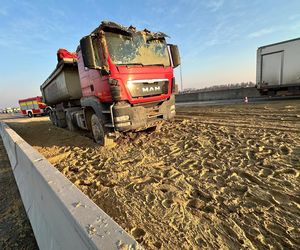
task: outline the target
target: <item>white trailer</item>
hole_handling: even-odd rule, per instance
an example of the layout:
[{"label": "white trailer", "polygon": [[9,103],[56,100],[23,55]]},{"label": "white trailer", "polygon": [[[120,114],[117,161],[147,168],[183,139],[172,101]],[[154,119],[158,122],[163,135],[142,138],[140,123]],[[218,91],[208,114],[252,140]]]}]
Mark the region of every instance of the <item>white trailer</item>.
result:
[{"label": "white trailer", "polygon": [[300,94],[300,38],[290,40],[272,44],[260,47],[257,50],[257,63],[256,76],[257,88],[262,95],[274,96],[277,95],[295,95]]}]

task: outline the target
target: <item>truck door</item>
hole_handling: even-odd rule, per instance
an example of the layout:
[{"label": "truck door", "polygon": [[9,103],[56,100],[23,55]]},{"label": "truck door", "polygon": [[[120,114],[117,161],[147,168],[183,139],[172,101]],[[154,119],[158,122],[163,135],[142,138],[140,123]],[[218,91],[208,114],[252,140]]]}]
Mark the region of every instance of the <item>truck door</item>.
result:
[{"label": "truck door", "polygon": [[280,51],[269,54],[262,55],[262,59],[261,78],[261,82],[264,83],[268,83],[269,87],[271,85],[278,85],[282,83],[282,79],[283,61],[283,56],[284,52],[283,51]]}]

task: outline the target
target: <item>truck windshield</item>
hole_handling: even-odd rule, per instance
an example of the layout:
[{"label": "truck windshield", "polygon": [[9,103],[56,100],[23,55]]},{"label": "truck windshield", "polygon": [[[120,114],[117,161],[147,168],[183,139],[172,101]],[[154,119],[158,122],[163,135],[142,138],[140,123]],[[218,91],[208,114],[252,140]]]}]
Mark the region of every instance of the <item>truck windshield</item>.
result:
[{"label": "truck windshield", "polygon": [[140,33],[136,33],[131,36],[127,36],[116,33],[106,32],[106,40],[110,56],[114,64],[119,65],[153,65],[170,66],[170,63],[167,46],[164,40],[152,39],[148,36]]}]

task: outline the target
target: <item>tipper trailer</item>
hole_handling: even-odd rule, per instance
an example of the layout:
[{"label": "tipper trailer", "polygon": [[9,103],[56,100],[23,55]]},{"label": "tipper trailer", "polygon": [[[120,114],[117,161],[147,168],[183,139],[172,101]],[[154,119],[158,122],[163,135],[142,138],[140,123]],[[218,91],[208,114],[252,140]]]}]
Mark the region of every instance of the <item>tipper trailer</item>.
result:
[{"label": "tipper trailer", "polygon": [[154,126],[160,121],[175,118],[175,93],[177,89],[173,69],[181,63],[177,46],[165,43],[167,35],[161,32],[151,32],[147,30],[138,31],[133,26],[125,27],[113,22],[103,22],[91,34],[82,38],[75,55],[59,56],[59,62],[55,70],[41,86],[43,98],[50,109],[50,119],[55,125],[73,130],[79,128],[91,131],[95,141],[104,146],[116,132],[139,130]]},{"label": "tipper trailer", "polygon": [[274,96],[277,95],[300,95],[300,38],[290,40],[263,46],[257,49],[257,67],[256,74],[257,88],[262,95]]}]

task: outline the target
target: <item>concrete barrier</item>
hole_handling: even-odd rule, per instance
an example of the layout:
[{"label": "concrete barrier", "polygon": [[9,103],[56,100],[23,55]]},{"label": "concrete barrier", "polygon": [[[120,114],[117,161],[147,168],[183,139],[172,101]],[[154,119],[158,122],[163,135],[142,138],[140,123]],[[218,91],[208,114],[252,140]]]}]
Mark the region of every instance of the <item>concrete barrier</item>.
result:
[{"label": "concrete barrier", "polygon": [[202,91],[190,93],[184,93],[176,95],[176,102],[189,102],[208,101],[219,100],[238,99],[242,99],[247,96],[249,98],[257,98],[261,96],[255,87],[249,87],[247,88],[225,89],[220,90],[208,91]]},{"label": "concrete barrier", "polygon": [[95,204],[72,183],[65,177],[40,154],[4,123],[0,123],[0,132],[11,163],[18,188],[40,250],[41,249],[137,249],[141,248],[136,241],[121,228],[117,223]]}]

